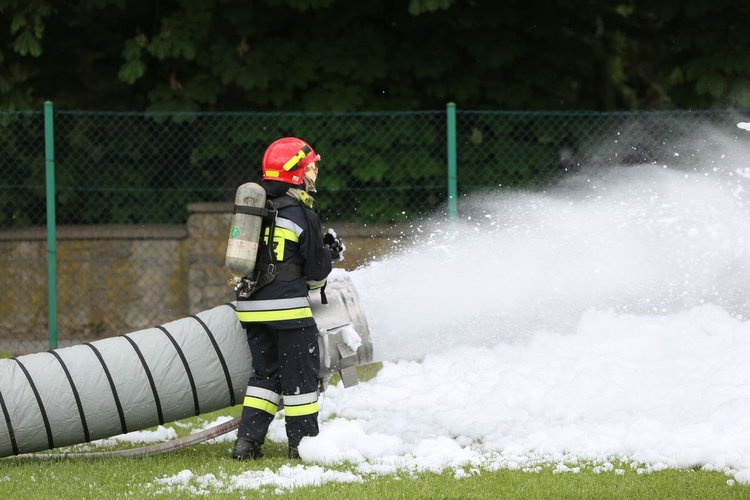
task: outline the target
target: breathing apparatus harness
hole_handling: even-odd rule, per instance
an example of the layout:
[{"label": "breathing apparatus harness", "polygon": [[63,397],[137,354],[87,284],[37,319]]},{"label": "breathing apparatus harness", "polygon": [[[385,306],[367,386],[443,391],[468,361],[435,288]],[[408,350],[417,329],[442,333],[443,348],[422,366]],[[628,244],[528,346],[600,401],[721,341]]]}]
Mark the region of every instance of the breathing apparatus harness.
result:
[{"label": "breathing apparatus harness", "polygon": [[[285,281],[290,281],[302,277],[302,267],[297,264],[278,262],[274,248],[273,238],[279,211],[284,208],[296,205],[303,205],[312,209],[314,205],[314,199],[304,190],[293,188],[288,190],[286,194],[276,198],[266,200],[266,207],[258,207],[234,204],[233,213],[238,213],[262,217],[261,236],[267,234],[267,243],[258,250],[258,261],[251,276],[246,276],[238,280],[230,280],[230,284],[234,284],[236,293],[239,298],[247,299],[258,290],[278,278]],[[303,210],[308,223],[311,234],[316,233],[313,229],[313,225],[307,210]],[[321,303],[326,304],[325,284],[320,288],[321,296]],[[319,239],[323,236],[314,234]]]}]

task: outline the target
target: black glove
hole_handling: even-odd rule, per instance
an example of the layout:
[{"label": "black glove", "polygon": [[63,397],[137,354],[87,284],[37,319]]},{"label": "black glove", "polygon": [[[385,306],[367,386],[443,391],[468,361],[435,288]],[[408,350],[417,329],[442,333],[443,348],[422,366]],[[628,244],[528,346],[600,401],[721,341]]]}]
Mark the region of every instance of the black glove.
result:
[{"label": "black glove", "polygon": [[341,239],[337,237],[336,232],[332,229],[329,228],[327,233],[324,235],[323,240],[324,246],[330,250],[331,256],[332,261],[343,261],[344,259],[343,254],[346,248]]}]

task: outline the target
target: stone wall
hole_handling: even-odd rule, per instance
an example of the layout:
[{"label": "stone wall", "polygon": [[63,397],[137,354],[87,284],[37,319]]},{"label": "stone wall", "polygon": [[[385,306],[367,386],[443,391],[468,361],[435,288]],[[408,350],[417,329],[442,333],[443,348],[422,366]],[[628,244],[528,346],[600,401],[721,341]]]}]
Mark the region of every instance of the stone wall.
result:
[{"label": "stone wall", "polygon": [[[205,310],[234,299],[233,290],[226,282],[230,277],[223,267],[232,209],[231,203],[196,203],[188,206],[190,214],[186,225],[61,226],[57,228],[57,301],[59,338],[86,336],[93,338],[116,335],[155,326]],[[0,338],[48,338],[47,261],[46,228],[36,227],[19,230],[0,230],[0,275],[5,284],[0,289]],[[335,229],[347,244],[346,261],[334,265],[350,271],[389,251],[404,237],[402,229],[390,226],[371,227],[352,224],[336,224]]]},{"label": "stone wall", "polygon": [[[188,243],[185,226],[127,226],[62,226],[57,228],[56,278],[58,326],[61,337],[82,335],[92,337],[107,336],[146,328],[174,319],[185,312],[188,267],[185,251]],[[43,338],[48,336],[48,289],[46,228],[40,228],[0,231],[0,276],[4,283],[0,291],[0,330],[2,337]]]}]

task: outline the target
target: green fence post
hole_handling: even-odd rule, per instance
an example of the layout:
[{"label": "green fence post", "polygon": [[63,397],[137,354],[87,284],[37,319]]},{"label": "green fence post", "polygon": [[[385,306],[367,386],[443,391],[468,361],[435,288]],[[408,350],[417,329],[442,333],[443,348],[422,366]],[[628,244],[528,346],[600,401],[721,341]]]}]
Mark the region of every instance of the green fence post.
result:
[{"label": "green fence post", "polygon": [[55,205],[56,201],[55,192],[54,135],[53,112],[53,104],[49,101],[45,101],[44,108],[45,152],[46,193],[47,227],[48,278],[48,324],[50,349],[56,349],[58,341],[57,336],[57,317],[56,274],[56,220]]},{"label": "green fence post", "polygon": [[448,216],[451,221],[457,219],[457,175],[456,132],[456,104],[451,102],[447,104],[447,158],[448,162],[447,167],[448,201]]}]

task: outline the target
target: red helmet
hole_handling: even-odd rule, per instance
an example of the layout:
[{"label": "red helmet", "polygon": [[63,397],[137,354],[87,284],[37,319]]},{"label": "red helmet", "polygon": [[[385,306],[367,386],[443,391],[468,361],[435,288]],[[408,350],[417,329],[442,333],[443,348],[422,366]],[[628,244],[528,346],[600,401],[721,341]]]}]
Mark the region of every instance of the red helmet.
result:
[{"label": "red helmet", "polygon": [[304,182],[305,169],[312,162],[320,161],[320,158],[306,142],[300,139],[292,137],[286,137],[277,140],[270,145],[265,152],[262,161],[262,179],[278,181],[298,186]]}]

